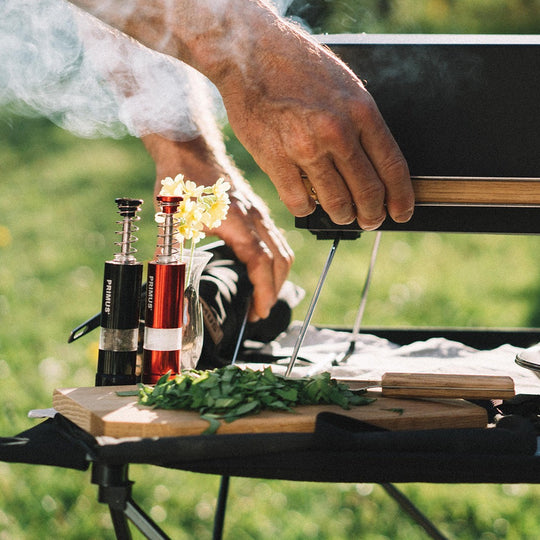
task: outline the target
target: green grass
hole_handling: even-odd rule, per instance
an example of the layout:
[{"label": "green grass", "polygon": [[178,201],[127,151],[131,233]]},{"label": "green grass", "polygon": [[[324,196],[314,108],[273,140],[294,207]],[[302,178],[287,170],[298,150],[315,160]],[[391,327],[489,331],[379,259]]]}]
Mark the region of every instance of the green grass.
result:
[{"label": "green grass", "polygon": [[[0,160],[2,176],[0,203],[0,388],[2,398],[0,434],[7,437],[37,424],[25,417],[29,409],[48,407],[55,387],[92,386],[95,371],[97,332],[70,345],[66,343],[70,329],[100,310],[103,262],[113,254],[115,210],[114,197],[131,196],[147,199],[142,214],[139,248],[141,260],[152,255],[155,235],[152,204],[153,166],[138,140],[78,140],[44,120],[3,117],[0,121]],[[384,233],[365,318],[366,325],[457,325],[506,326],[539,325],[539,238],[526,237]],[[342,539],[424,538],[422,531],[397,509],[396,504],[376,485],[297,483],[234,478],[232,482],[225,538],[244,539]],[[0,462],[0,540],[45,538],[98,539],[114,538],[107,509],[96,501],[96,488],[90,484],[90,473]],[[530,539],[540,536],[540,519],[537,507],[540,486],[448,486],[413,484],[400,486],[448,534],[459,539]],[[136,500],[176,539],[210,538],[219,478],[144,466],[131,467]],[[351,326],[368,263],[374,233],[367,233],[359,240],[340,245],[313,322]],[[295,230],[292,219],[278,201],[274,189],[232,137],[229,146],[259,193],[270,202],[276,220],[285,231],[297,255],[291,278],[312,293],[330,243],[317,240],[307,232]],[[295,312],[295,318],[303,318],[309,297]]]}]

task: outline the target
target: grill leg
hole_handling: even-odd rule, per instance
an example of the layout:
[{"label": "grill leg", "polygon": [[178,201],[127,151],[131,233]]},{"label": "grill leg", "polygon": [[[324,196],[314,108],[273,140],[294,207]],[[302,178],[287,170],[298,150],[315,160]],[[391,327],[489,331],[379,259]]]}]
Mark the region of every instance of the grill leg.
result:
[{"label": "grill leg", "polygon": [[128,522],[124,513],[122,510],[118,510],[109,505],[109,509],[115,533],[117,540],[132,540],[132,536],[129,527]]}]

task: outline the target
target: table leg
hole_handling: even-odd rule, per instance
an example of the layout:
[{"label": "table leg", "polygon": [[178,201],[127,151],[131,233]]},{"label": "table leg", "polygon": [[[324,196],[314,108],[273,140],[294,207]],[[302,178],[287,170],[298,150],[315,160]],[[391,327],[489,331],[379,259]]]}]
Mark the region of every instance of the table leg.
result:
[{"label": "table leg", "polygon": [[230,479],[228,476],[222,476],[221,479],[220,486],[216,508],[214,521],[213,540],[221,540],[223,535],[224,524],[226,508]]},{"label": "table leg", "polygon": [[94,463],[92,470],[92,483],[99,486],[98,500],[109,507],[117,540],[131,540],[132,536],[129,527],[128,519],[148,540],[169,540],[169,538],[159,527],[135,502],[131,496],[131,489],[133,484],[128,477],[128,465],[113,466]]},{"label": "table leg", "polygon": [[422,514],[411,501],[392,484],[388,483],[381,484],[381,486],[399,505],[416,523],[420,525],[429,536],[431,538],[435,540],[447,540],[447,537],[444,536],[427,517]]}]

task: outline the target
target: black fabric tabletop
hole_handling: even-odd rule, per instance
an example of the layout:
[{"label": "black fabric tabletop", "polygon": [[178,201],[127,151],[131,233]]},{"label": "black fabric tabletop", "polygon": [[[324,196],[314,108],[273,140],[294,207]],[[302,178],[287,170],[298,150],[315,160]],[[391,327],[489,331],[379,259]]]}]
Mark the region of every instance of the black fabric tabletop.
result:
[{"label": "black fabric tabletop", "polygon": [[43,421],[37,425],[13,437],[0,437],[0,461],[70,468],[80,470],[86,470],[89,466],[89,458],[96,440],[78,428],[58,413],[54,418]]},{"label": "black fabric tabletop", "polygon": [[489,483],[540,483],[540,456],[536,456],[537,431],[523,428],[453,429],[410,431],[387,431],[342,415],[323,413],[318,416],[315,433],[272,433],[229,435],[208,435],[143,439],[118,441],[112,444],[98,444],[96,439],[59,414],[14,437],[0,439],[0,460],[85,470],[92,462],[111,465],[141,463],[202,473],[272,479],[326,482],[376,482]]}]

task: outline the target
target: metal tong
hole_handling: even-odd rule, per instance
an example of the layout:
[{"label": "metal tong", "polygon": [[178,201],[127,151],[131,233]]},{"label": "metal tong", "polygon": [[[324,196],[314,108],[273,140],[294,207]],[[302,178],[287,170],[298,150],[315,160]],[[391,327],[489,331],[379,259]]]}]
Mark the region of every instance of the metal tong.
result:
[{"label": "metal tong", "polygon": [[[324,370],[335,363],[344,363],[354,352],[358,335],[359,334],[367,300],[367,296],[369,289],[379,247],[381,238],[381,231],[377,231],[372,249],[368,270],[362,291],[360,303],[351,335],[348,349],[340,359],[327,360],[315,364],[310,369],[307,374],[309,376]],[[308,310],[293,350],[285,375],[290,376],[309,326],[325,280],[339,243],[339,238],[335,238],[333,243],[309,306]]]}]

